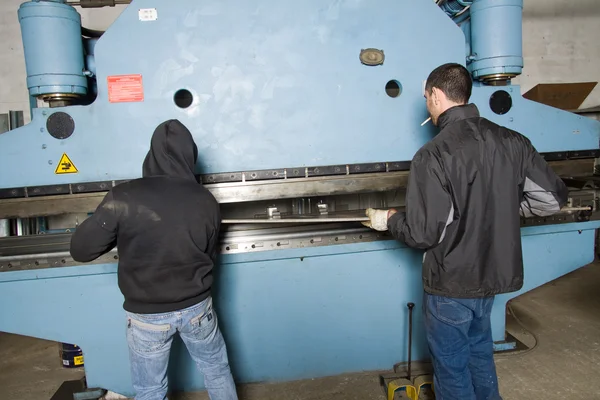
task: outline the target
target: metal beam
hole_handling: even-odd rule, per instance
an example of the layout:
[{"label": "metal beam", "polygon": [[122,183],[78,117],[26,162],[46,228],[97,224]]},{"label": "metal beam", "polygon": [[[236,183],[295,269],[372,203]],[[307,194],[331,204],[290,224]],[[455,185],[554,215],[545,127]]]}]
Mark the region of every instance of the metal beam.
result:
[{"label": "metal beam", "polygon": [[[400,189],[406,186],[408,179],[408,172],[393,172],[325,177],[304,178],[249,182],[210,184],[205,186],[215,197],[220,204],[279,199],[339,195],[353,193],[379,192]],[[93,212],[105,196],[105,192],[97,193],[57,195],[25,198],[7,199],[0,201],[0,218],[25,218],[39,216],[48,216],[72,213],[86,213]]]}]

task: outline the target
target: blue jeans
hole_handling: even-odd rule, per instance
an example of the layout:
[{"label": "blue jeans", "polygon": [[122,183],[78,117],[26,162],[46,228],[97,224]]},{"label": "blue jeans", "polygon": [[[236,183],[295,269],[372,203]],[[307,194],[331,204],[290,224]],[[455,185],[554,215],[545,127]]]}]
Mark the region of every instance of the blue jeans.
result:
[{"label": "blue jeans", "polygon": [[193,359],[204,376],[205,385],[211,400],[237,400],[236,388],[230,371],[224,339],[218,327],[217,316],[212,307],[212,300],[210,296],[202,302],[186,309],[162,314],[139,314],[127,313],[127,338],[129,347],[133,385],[136,392],[135,400],[165,400],[168,392],[167,368],[173,336],[178,332]]},{"label": "blue jeans", "polygon": [[434,370],[434,387],[437,400],[500,400],[496,370],[493,357],[493,346],[490,317],[494,298],[461,299],[444,297],[432,295],[426,293],[424,297],[425,327]]}]

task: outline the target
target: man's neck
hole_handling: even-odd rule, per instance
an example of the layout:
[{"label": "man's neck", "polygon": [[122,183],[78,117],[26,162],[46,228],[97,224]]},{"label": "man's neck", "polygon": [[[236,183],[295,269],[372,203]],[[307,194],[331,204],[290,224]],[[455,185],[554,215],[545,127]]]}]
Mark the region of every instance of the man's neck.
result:
[{"label": "man's neck", "polygon": [[464,103],[458,103],[450,101],[446,101],[443,105],[443,110],[440,114],[440,115],[447,111],[448,109],[459,106],[464,105]]}]

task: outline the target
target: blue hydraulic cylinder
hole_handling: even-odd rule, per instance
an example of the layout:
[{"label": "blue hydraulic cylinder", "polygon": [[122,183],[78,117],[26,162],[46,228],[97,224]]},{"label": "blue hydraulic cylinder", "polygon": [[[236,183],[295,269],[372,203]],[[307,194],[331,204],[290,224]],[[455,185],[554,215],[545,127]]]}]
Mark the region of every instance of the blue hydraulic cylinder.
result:
[{"label": "blue hydraulic cylinder", "polygon": [[84,54],[81,33],[81,16],[73,7],[60,1],[31,1],[22,4],[18,11],[24,49],[27,77],[27,85],[31,96],[44,98],[77,96],[81,96],[87,94],[87,80],[84,74]]},{"label": "blue hydraulic cylinder", "polygon": [[508,79],[521,74],[523,66],[522,47],[522,22],[523,0],[477,0],[470,6],[471,22],[471,54],[468,60],[468,66],[474,78],[482,81]]}]

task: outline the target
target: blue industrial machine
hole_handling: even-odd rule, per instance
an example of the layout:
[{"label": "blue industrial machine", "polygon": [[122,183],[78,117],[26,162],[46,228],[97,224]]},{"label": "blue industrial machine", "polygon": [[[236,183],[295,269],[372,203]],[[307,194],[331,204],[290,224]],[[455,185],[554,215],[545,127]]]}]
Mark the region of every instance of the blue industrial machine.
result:
[{"label": "blue industrial machine", "polygon": [[[215,301],[228,346],[233,373],[238,382],[295,380],[358,371],[386,369],[407,358],[407,302],[421,303],[421,254],[348,218],[369,207],[402,207],[411,158],[435,133],[435,127],[420,124],[428,117],[422,91],[429,72],[442,63],[459,62],[471,69],[475,82],[472,100],[486,118],[525,134],[571,186],[569,207],[554,217],[522,221],[525,285],[521,292],[498,296],[493,315],[494,339],[499,351],[514,348],[514,343],[505,333],[505,305],[510,299],[587,264],[593,260],[597,217],[596,192],[586,184],[599,151],[600,122],[523,99],[519,87],[509,83],[523,68],[521,28],[522,0],[431,1],[357,0],[170,0],[134,0],[104,33],[83,28],[74,4],[63,1],[29,1],[19,8],[30,95],[38,99],[30,124],[0,135],[0,216],[14,226],[42,218],[54,234],[10,236],[0,241],[0,330],[78,345],[84,350],[87,385],[132,395],[122,299],[116,283],[117,252],[112,252],[90,265],[78,265],[68,255],[69,229],[93,211],[108,189],[124,180],[138,178],[153,130],[162,121],[176,117],[191,129],[200,152],[197,173],[221,204],[227,224],[223,234],[221,263],[216,270]],[[172,388],[187,391],[204,388],[202,378],[181,346],[175,346],[171,366]],[[421,318],[416,312],[413,358],[428,359]],[[101,6],[113,2],[84,0],[76,5]]]}]

